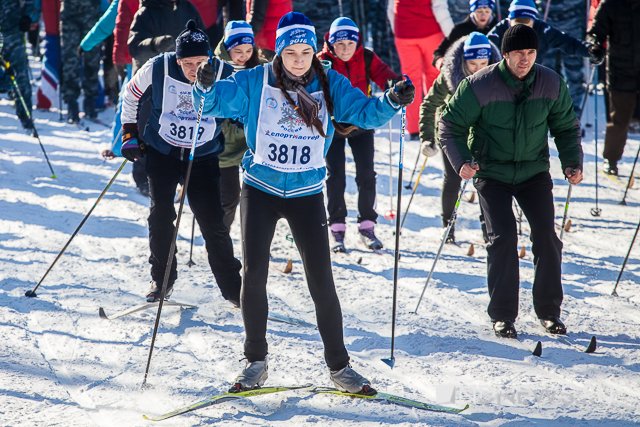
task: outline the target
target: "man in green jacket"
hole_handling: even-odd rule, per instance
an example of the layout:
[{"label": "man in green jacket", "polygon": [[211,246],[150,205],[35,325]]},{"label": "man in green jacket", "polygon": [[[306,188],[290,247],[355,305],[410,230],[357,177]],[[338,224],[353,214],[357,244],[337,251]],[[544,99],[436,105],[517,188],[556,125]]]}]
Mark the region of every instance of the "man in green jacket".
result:
[{"label": "man in green jacket", "polygon": [[515,338],[517,334],[514,323],[518,314],[519,282],[516,223],[512,209],[513,197],[517,200],[530,224],[535,276],[533,286],[533,303],[536,314],[547,331],[553,334],[566,334],[566,327],[559,318],[563,294],[561,279],[561,259],[562,243],[556,235],[554,224],[554,210],[547,134],[549,130],[555,139],[564,174],[571,184],[578,184],[582,179],[582,154],[580,129],[565,82],[554,71],[535,63],[538,41],[535,31],[525,25],[516,25],[507,30],[502,41],[503,60],[480,71],[462,81],[441,116],[438,131],[442,147],[453,167],[464,180],[473,178],[485,217],[490,241],[487,247],[488,281],[490,300],[488,311],[495,332],[499,337]]}]

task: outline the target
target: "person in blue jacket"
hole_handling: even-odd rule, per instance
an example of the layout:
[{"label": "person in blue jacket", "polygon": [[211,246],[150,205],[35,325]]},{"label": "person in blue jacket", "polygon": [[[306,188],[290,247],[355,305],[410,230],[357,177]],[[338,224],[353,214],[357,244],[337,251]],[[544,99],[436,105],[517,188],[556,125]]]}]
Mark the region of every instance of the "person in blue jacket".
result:
[{"label": "person in blue jacket", "polygon": [[[575,55],[588,58],[592,64],[598,64],[602,62],[603,55],[598,52],[591,43],[579,40],[557,29],[540,19],[534,0],[513,0],[510,5],[508,17],[500,21],[487,35],[490,41],[497,46],[501,46],[503,36],[510,27],[519,24],[524,24],[534,29],[538,37],[538,46],[536,62],[541,63],[549,49],[555,48],[568,55]],[[573,96],[574,109],[579,118],[583,91],[578,90]]]},{"label": "person in blue jacket", "polygon": [[[220,200],[218,154],[222,151],[224,143],[220,127],[221,119],[206,117],[196,126],[197,114],[192,105],[191,87],[195,80],[198,65],[209,58],[211,51],[207,35],[190,19],[185,30],[176,38],[176,51],[163,53],[146,62],[128,84],[124,95],[122,116],[123,130],[121,153],[128,160],[135,161],[144,156],[146,160],[146,171],[149,181],[151,203],[148,217],[151,273],[152,281],[147,297],[148,302],[157,301],[160,297],[176,217],[174,198],[178,182],[185,177],[193,137],[197,137],[195,155],[186,194],[205,241],[210,266],[223,297],[238,307],[240,295],[241,279],[239,275],[241,264],[233,255],[233,248],[228,229],[223,222],[223,212]],[[143,96],[150,97],[151,113],[144,129],[141,142],[138,134],[137,113],[140,100]],[[175,255],[172,261],[166,296],[170,295],[177,276]],[[228,77],[234,69],[226,65],[219,68],[216,78]]]},{"label": "person in blue jacket", "polygon": [[350,123],[361,128],[375,128],[388,122],[401,107],[412,102],[415,89],[409,81],[401,81],[379,98],[369,98],[360,90],[353,87],[347,78],[333,70],[326,71],[316,55],[316,29],[306,16],[297,12],[289,12],[280,19],[276,34],[276,55],[273,62],[237,72],[233,77],[220,81],[214,81],[222,62],[204,63],[198,68],[198,78],[194,91],[194,106],[204,97],[204,116],[239,118],[244,124],[248,148],[243,158],[244,178],[240,202],[244,268],[241,305],[246,335],[244,348],[247,364],[230,390],[239,391],[261,386],[267,379],[267,352],[266,330],[268,310],[266,289],[270,248],[277,221],[282,218],[287,220],[302,259],[310,292],[315,305],[318,328],[325,348],[324,355],[333,382],[339,389],[355,393],[372,393],[370,382],[350,367],[348,354],[344,344],[341,310],[332,275],[326,213],[322,191],[326,175],[325,158],[335,130],[344,136],[353,129],[337,123]]}]

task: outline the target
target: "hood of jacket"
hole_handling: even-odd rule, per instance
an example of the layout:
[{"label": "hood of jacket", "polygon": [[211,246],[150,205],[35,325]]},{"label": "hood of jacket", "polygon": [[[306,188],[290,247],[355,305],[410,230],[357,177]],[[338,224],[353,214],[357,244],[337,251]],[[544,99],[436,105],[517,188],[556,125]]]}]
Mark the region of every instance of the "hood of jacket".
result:
[{"label": "hood of jacket", "polygon": [[[462,80],[467,76],[464,64],[464,43],[468,36],[465,36],[455,41],[445,54],[441,71],[450,92],[454,93]],[[489,65],[499,62],[502,56],[498,48],[490,41],[492,52],[489,62]]]}]

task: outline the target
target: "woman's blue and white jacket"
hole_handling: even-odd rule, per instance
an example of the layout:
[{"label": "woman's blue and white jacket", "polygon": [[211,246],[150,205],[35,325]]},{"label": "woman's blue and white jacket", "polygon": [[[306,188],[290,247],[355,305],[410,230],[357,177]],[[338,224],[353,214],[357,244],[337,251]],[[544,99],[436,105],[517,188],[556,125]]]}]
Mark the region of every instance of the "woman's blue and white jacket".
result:
[{"label": "woman's blue and white jacket", "polygon": [[[265,70],[269,69],[269,86],[276,86],[275,76],[268,63],[249,70],[239,71],[231,77],[217,82],[209,91],[203,92],[196,83],[193,91],[194,105],[198,106],[204,93],[205,100],[203,114],[218,117],[232,118],[243,122],[247,141],[248,149],[241,162],[244,170],[244,183],[270,194],[284,198],[291,198],[311,195],[321,193],[326,175],[326,167],[300,172],[284,173],[253,161],[256,144],[256,135],[261,104],[261,97]],[[386,124],[401,107],[388,99],[387,92],[379,98],[369,98],[359,89],[353,87],[348,79],[334,70],[327,70],[330,93],[334,106],[333,118],[338,122],[349,123],[365,129],[376,128]],[[329,120],[324,145],[325,158],[335,129]],[[310,93],[321,91],[321,86],[317,76],[305,88]]]}]

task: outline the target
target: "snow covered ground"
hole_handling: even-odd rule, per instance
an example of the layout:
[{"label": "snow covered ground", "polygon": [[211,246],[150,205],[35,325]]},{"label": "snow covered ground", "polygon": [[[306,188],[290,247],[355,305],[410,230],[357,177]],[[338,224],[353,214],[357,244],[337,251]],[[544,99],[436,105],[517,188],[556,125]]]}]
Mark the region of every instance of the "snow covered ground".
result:
[{"label": "snow covered ground", "polygon": [[[395,368],[391,370],[379,360],[390,355],[394,224],[381,218],[378,233],[389,249],[377,255],[360,249],[355,222],[356,193],[353,162],[349,160],[348,202],[350,213],[347,241],[352,253],[334,256],[334,272],[343,310],[346,341],[353,365],[381,390],[429,402],[471,407],[461,415],[445,415],[370,402],[296,392],[227,403],[162,422],[166,425],[244,425],[295,426],[306,424],[325,426],[372,425],[484,425],[631,425],[640,421],[640,243],[636,243],[615,298],[610,294],[640,215],[640,189],[629,189],[626,206],[619,205],[625,185],[598,174],[600,218],[589,212],[595,206],[593,126],[588,128],[585,140],[586,181],[574,189],[570,212],[573,225],[565,235],[563,316],[576,348],[544,334],[533,313],[531,300],[532,258],[526,221],[521,239],[528,253],[521,263],[520,341],[507,341],[494,338],[486,313],[485,252],[479,228],[477,203],[462,203],[456,235],[461,245],[446,245],[418,313],[412,314],[441,239],[439,198],[442,175],[442,158],[429,162],[402,233]],[[155,309],[108,322],[98,317],[99,306],[111,313],[141,302],[148,285],[147,200],[134,190],[128,165],[38,290],[38,299],[23,296],[42,276],[114,173],[121,161],[103,162],[98,153],[109,145],[109,130],[91,123],[89,132],[59,121],[57,112],[35,112],[36,124],[58,177],[52,180],[37,141],[20,131],[8,99],[0,100],[0,389],[0,425],[125,426],[151,425],[141,414],[157,414],[225,390],[242,367],[243,328],[240,313],[222,299],[208,268],[202,238],[197,234],[193,268],[187,266],[192,215],[187,207],[179,232],[179,277],[172,299],[197,305],[195,311],[164,307],[147,389],[140,390],[155,316]],[[270,385],[305,384],[330,385],[319,336],[315,328],[269,323]],[[281,223],[272,247],[273,267],[269,282],[270,310],[314,323],[315,318],[298,255],[286,237],[287,227]],[[382,215],[390,208],[387,128],[377,133],[378,209]],[[554,157],[556,216],[559,225],[567,189]],[[640,137],[631,135],[620,170],[624,180],[628,177]],[[405,182],[410,174],[419,144],[408,141],[405,154]],[[580,352],[593,334],[599,338],[598,351],[590,355]],[[393,174],[397,177],[398,121],[396,117],[393,150]],[[231,229],[237,255],[240,251],[238,222]],[[295,261],[292,274],[280,272],[289,256]],[[541,359],[530,354],[539,339],[544,346]],[[593,123],[592,98],[584,122]],[[469,243],[475,243],[475,256],[466,256]],[[103,112],[100,118],[109,121],[113,112]],[[604,124],[600,117],[600,151]],[[410,192],[405,190],[403,201],[406,206]]]}]

